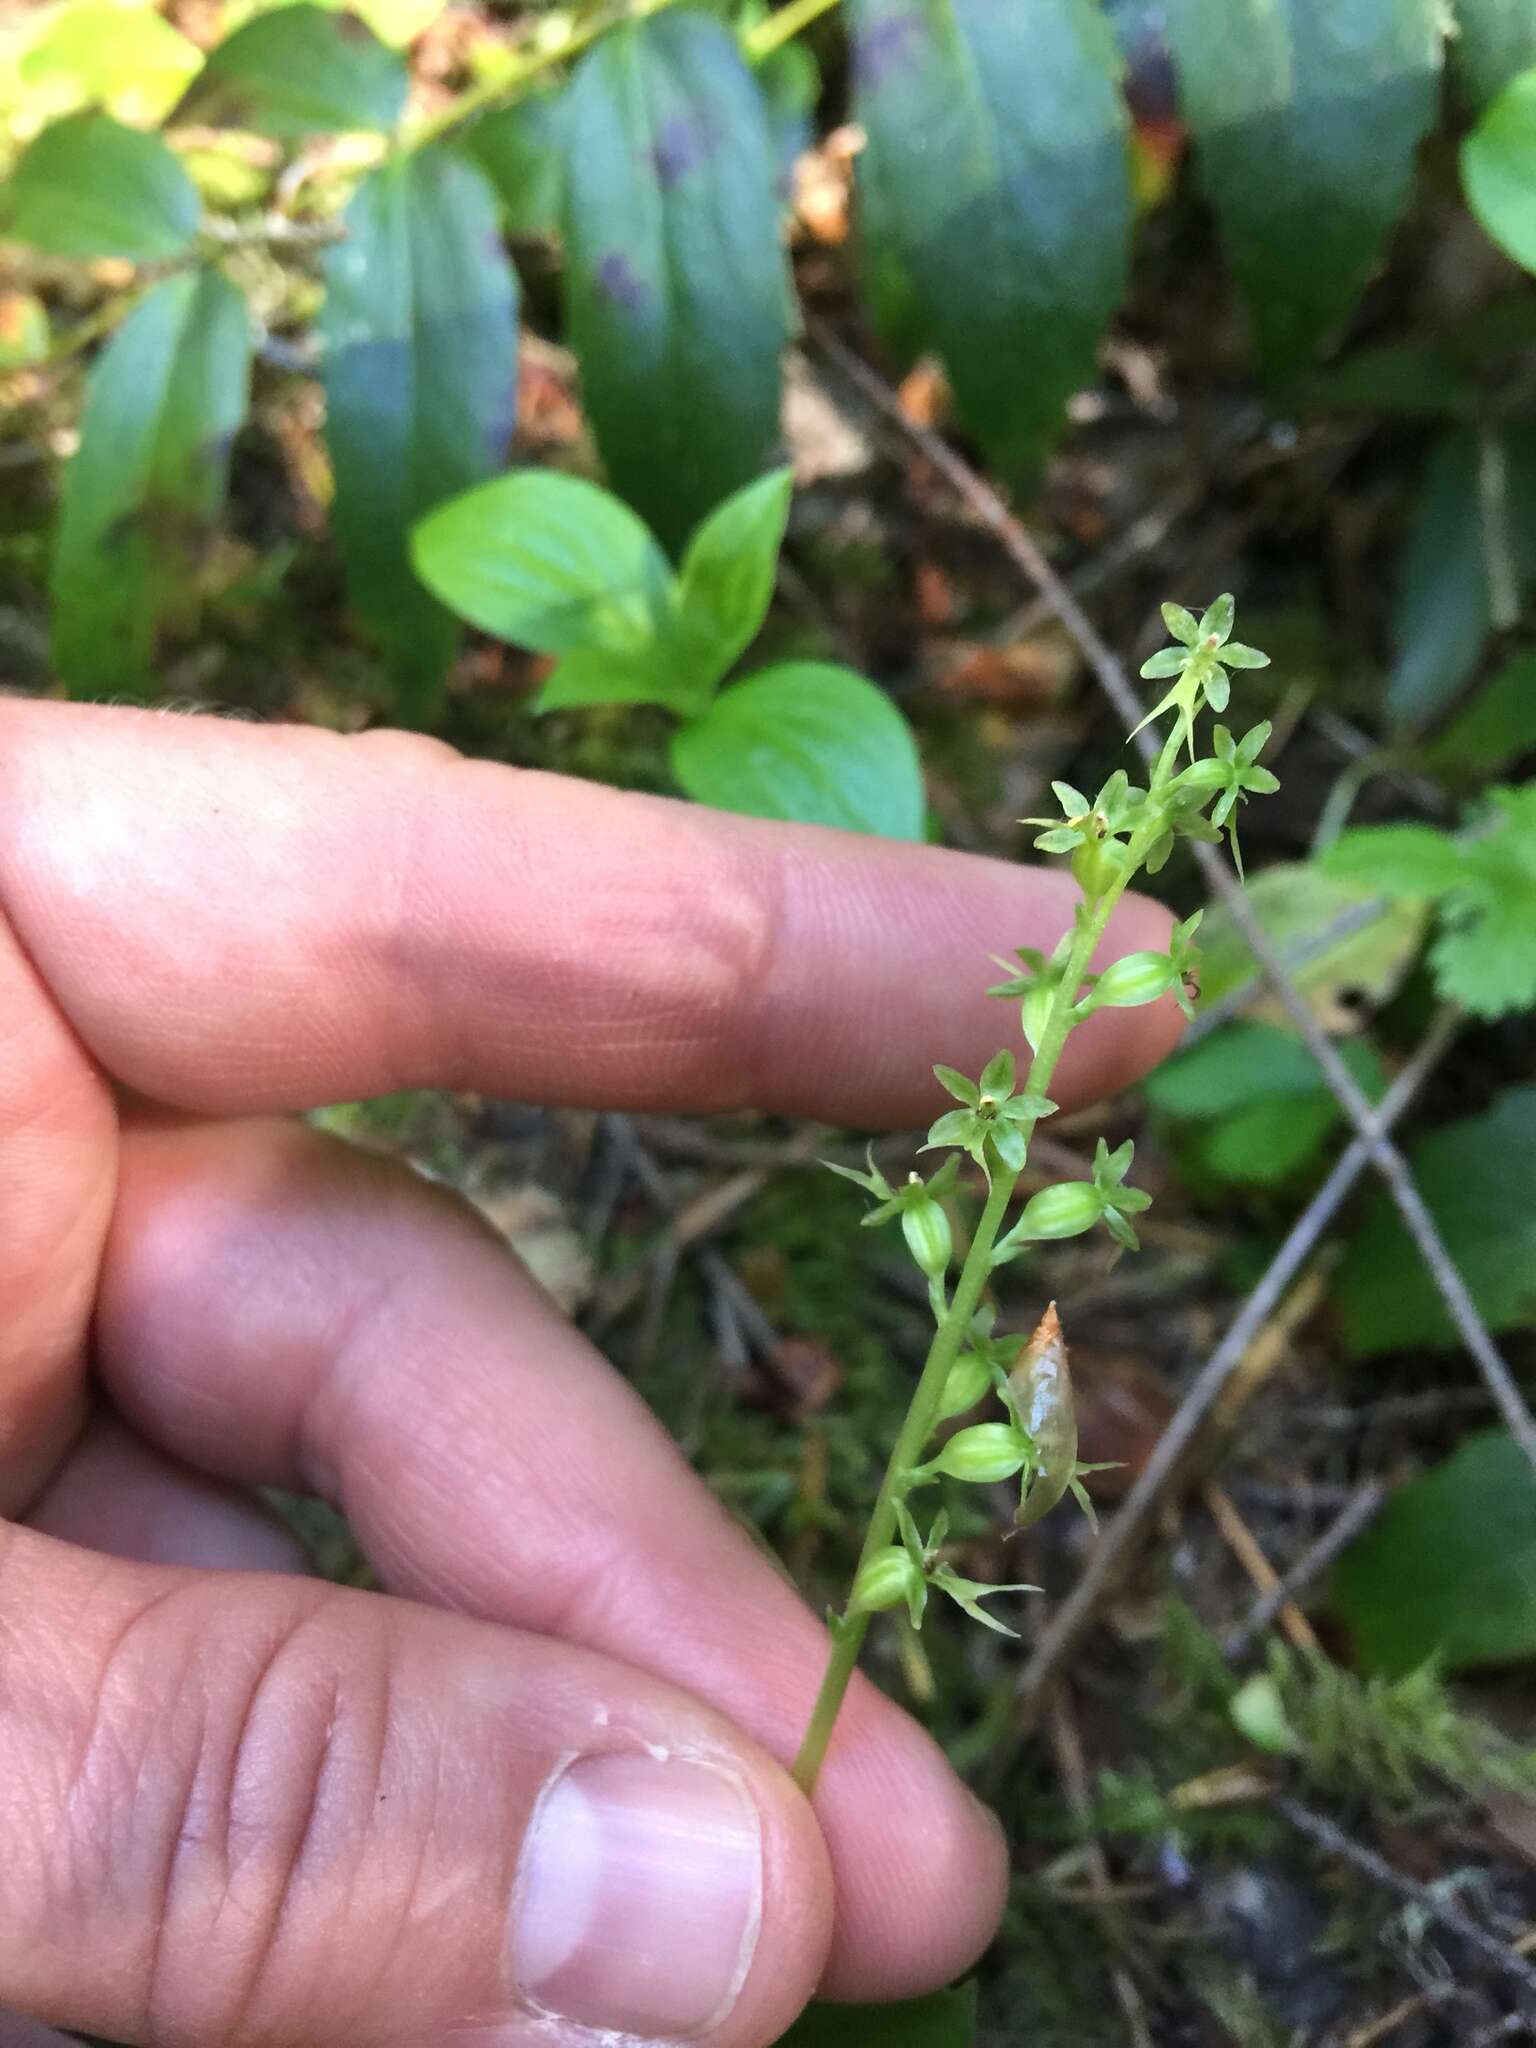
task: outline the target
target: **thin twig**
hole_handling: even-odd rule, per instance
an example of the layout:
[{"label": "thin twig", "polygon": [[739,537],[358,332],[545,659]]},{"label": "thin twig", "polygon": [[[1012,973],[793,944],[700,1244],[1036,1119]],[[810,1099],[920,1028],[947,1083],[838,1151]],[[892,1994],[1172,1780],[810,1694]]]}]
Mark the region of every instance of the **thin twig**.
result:
[{"label": "thin twig", "polygon": [[[1046,1691],[1136,1548],[1166,1486],[1255,1339],[1260,1334],[1368,1164],[1369,1152],[1365,1138],[1357,1138],[1344,1152],[1291,1231],[1269,1267],[1190,1386],[1115,1517],[1106,1526],[1079,1581],[1048,1623],[1020,1677],[1018,1736],[1033,1726]],[[1446,1009],[1439,1017],[1374,1114],[1383,1129],[1391,1129],[1453,1039],[1459,1024],[1458,1013]]]},{"label": "thin twig", "polygon": [[1240,1661],[1285,1605],[1312,1585],[1375,1516],[1386,1496],[1386,1488],[1374,1478],[1361,1485],[1333,1520],[1270,1590],[1253,1605],[1245,1619],[1229,1633],[1223,1646],[1225,1656],[1232,1662]]},{"label": "thin twig", "polygon": [[1282,1578],[1227,1493],[1213,1479],[1203,1489],[1205,1503],[1224,1541],[1262,1596],[1262,1604],[1269,1606],[1271,1620],[1278,1617],[1292,1646],[1303,1653],[1321,1655],[1321,1645],[1308,1619],[1287,1595]]},{"label": "thin twig", "polygon": [[[1366,1156],[1380,1174],[1440,1294],[1453,1323],[1484,1378],[1503,1419],[1532,1464],[1536,1467],[1536,1421],[1485,1325],[1402,1156],[1292,979],[1230,865],[1213,846],[1196,842],[1193,852],[1210,886],[1219,897],[1364,1145]],[[888,384],[847,347],[823,319],[811,318],[807,327],[814,341],[887,420],[893,422],[949,484],[1035,586],[1075,642],[1103,692],[1131,732],[1138,724],[1145,708],[1126,671],[1025,527],[990,484],[939,436],[906,417]],[[1132,740],[1143,759],[1149,758],[1157,743],[1143,729]]]},{"label": "thin twig", "polygon": [[1536,1995],[1536,1970],[1506,1941],[1487,1929],[1451,1899],[1397,1870],[1390,1862],[1330,1820],[1286,1794],[1276,1794],[1271,1808],[1300,1834],[1413,1905],[1415,1909],[1472,1948],[1501,1973],[1532,1995]]}]

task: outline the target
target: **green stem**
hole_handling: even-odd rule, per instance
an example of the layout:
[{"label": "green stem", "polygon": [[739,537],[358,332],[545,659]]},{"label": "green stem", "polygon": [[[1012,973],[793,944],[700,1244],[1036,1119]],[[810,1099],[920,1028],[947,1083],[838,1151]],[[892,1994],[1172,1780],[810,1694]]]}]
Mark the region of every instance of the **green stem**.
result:
[{"label": "green stem", "polygon": [[[444,139],[487,110],[515,100],[533,80],[581,53],[609,29],[656,15],[677,4],[679,0],[609,0],[571,21],[563,34],[513,57],[507,65],[470,88],[442,112],[413,129],[407,143],[412,150]],[[838,4],[838,0],[790,0],[788,5],[763,21],[743,39],[743,51],[750,63],[760,61],[809,23]]]},{"label": "green stem", "polygon": [[[1019,1172],[999,1169],[995,1175],[946,1315],[939,1324],[879,1489],[854,1575],[892,1540],[896,1525],[896,1508],[907,1489],[907,1475],[918,1463],[932,1433],[945,1384],[964,1341],[989,1276],[991,1257]],[[1025,1090],[1031,1094],[1046,1092],[1072,1024],[1072,1009],[1113,909],[1147,852],[1153,834],[1149,831],[1132,836],[1123,872],[1095,904],[1091,915],[1080,925],[1030,1068]],[[831,1654],[793,1770],[794,1778],[809,1797],[813,1790],[868,1629],[868,1615],[845,1615],[835,1628]],[[1026,1144],[1034,1133],[1031,1124],[1025,1132]]]},{"label": "green stem", "polygon": [[839,4],[839,0],[791,0],[762,21],[743,37],[743,48],[749,62],[756,63],[775,51],[815,20]]}]

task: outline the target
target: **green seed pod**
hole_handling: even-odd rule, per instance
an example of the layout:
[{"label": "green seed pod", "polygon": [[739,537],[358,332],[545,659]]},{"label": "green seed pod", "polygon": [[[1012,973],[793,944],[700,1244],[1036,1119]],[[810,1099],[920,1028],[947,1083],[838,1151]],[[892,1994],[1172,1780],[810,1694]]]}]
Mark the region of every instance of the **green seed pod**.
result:
[{"label": "green seed pod", "polygon": [[1167,992],[1174,978],[1174,966],[1169,954],[1141,950],[1115,960],[1099,977],[1092,991],[1093,1006],[1128,1007],[1156,1001]]},{"label": "green seed pod", "polygon": [[1078,1435],[1068,1356],[1055,1305],[1051,1303],[1008,1378],[1020,1418],[1035,1443],[1036,1471],[1015,1515],[1015,1526],[1022,1528],[1039,1521],[1060,1501],[1076,1473]]},{"label": "green seed pod", "polygon": [[1110,837],[1101,838],[1092,836],[1082,842],[1073,853],[1071,864],[1072,874],[1086,897],[1091,901],[1102,895],[1119,877],[1124,868],[1127,849],[1123,842]]},{"label": "green seed pod", "polygon": [[1088,1182],[1063,1182],[1039,1190],[1026,1205],[1013,1234],[1021,1241],[1069,1238],[1090,1229],[1100,1220],[1102,1201],[1096,1188]]},{"label": "green seed pod", "polygon": [[924,1581],[920,1568],[904,1548],[893,1545],[875,1553],[858,1573],[851,1593],[848,1610],[850,1614],[870,1614],[910,1602],[923,1591]]},{"label": "green seed pod", "polygon": [[950,1266],[953,1250],[951,1228],[947,1214],[941,1203],[930,1197],[910,1202],[902,1208],[901,1221],[907,1245],[920,1270],[930,1279],[941,1279]]},{"label": "green seed pod", "polygon": [[948,1420],[974,1406],[990,1389],[992,1383],[989,1365],[978,1353],[969,1352],[959,1357],[951,1368],[944,1388],[936,1418],[940,1422]]},{"label": "green seed pod", "polygon": [[990,1483],[1014,1477],[1022,1468],[1029,1457],[1029,1444],[1012,1423],[985,1423],[964,1429],[951,1438],[925,1470],[942,1473],[969,1483]]}]

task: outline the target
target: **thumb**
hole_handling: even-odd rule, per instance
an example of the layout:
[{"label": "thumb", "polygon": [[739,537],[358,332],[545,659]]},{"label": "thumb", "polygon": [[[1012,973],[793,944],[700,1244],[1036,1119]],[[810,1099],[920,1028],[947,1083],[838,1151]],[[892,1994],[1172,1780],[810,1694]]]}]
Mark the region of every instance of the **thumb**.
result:
[{"label": "thumb", "polygon": [[0,1756],[0,2001],[60,2025],[124,2039],[440,2048],[463,2037],[492,2048],[686,2036],[715,2048],[763,2048],[811,1995],[831,1931],[826,1853],[808,1807],[779,1767],[725,1721],[667,1684],[588,1651],[368,1594],[272,1576],[194,1573],[112,1562],[25,1530],[0,1526]]}]

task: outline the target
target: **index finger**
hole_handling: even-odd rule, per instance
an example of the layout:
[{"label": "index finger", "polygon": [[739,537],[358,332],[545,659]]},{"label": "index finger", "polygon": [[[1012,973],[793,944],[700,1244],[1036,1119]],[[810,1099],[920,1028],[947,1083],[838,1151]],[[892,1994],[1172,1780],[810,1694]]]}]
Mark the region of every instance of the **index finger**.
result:
[{"label": "index finger", "polygon": [[[82,1041],[118,1080],[160,1101],[209,1113],[302,1108],[418,1086],[469,1088],[550,1104],[716,1111],[746,1107],[868,1125],[916,1120],[934,1107],[933,1060],[973,1069],[1018,1036],[1016,1017],[984,995],[990,955],[1021,944],[1051,947],[1070,921],[1075,890],[1067,876],[947,851],[738,817],[541,773],[464,760],[439,743],[394,733],[355,737],[112,708],[15,701],[0,707],[0,905]],[[1073,1038],[1053,1090],[1065,1102],[1122,1086],[1172,1047],[1179,1020],[1170,1003],[1146,1011],[1103,1010]],[[1127,898],[1111,927],[1104,955],[1166,943],[1167,914],[1144,899]]]}]

